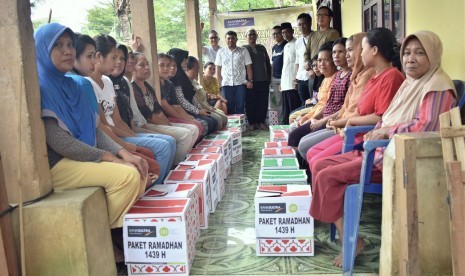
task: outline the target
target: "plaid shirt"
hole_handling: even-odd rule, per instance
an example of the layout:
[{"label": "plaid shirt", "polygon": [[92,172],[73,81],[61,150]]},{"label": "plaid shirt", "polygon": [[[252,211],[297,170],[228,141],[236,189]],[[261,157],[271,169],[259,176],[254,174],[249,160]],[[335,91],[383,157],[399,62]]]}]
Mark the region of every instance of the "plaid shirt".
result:
[{"label": "plaid shirt", "polygon": [[352,71],[348,72],[342,79],[340,76],[342,71],[337,72],[332,84],[328,101],[323,110],[323,117],[326,117],[340,110],[344,102],[347,91],[350,84],[350,78]]}]

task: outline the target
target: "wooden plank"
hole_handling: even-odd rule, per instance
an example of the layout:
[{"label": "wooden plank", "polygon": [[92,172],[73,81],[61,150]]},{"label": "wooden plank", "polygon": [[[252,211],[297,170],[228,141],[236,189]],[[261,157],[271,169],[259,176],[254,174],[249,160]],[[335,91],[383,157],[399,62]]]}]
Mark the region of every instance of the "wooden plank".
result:
[{"label": "wooden plank", "polygon": [[215,18],[217,11],[217,0],[210,0],[208,1],[209,5],[209,14],[210,26],[210,30],[216,30],[217,26],[215,24],[216,22]]},{"label": "wooden plank", "polygon": [[399,241],[399,270],[400,275],[420,275],[419,262],[419,246],[418,223],[417,191],[416,184],[416,144],[415,139],[400,139],[395,139],[396,161],[396,189],[397,193],[396,202],[396,209],[398,210],[399,222],[397,226]]},{"label": "wooden plank", "polygon": [[451,241],[453,261],[453,267],[454,275],[465,275],[465,235],[464,237],[465,229],[465,213],[462,211],[465,210],[465,203],[464,186],[461,177],[462,172],[460,162],[457,161],[447,162],[447,177],[450,188],[449,204],[451,209],[450,220]]},{"label": "wooden plank", "polygon": [[[0,276],[9,275],[13,276],[20,275],[19,270],[19,266],[15,249],[13,233],[11,221],[11,216],[12,215],[8,214],[0,218]],[[6,190],[4,178],[2,160],[0,156],[0,211],[6,210],[9,206],[8,201],[6,194]]]},{"label": "wooden plank", "polygon": [[[464,172],[465,170],[465,141],[463,136],[461,137],[454,137],[454,143],[456,151],[457,160],[461,162],[461,167]],[[460,127],[462,126],[460,114],[460,110],[457,108],[455,108],[450,111],[450,114],[452,127]]]},{"label": "wooden plank", "polygon": [[199,4],[199,0],[185,0],[186,12],[186,25],[187,47],[188,52],[189,50],[189,55],[198,58],[201,63],[202,61],[202,53],[201,32],[200,23]]}]

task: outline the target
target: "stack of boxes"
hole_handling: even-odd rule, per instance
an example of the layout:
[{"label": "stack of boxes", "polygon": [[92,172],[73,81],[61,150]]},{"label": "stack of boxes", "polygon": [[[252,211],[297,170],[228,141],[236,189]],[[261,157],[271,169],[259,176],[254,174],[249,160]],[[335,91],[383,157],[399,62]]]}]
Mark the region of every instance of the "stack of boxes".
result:
[{"label": "stack of boxes", "polygon": [[270,127],[270,142],[265,142],[265,147],[262,151],[261,169],[259,177],[255,199],[256,256],[314,256],[314,240],[313,235],[314,221],[309,212],[312,196],[310,187],[307,183],[307,178],[305,170],[300,170],[295,151],[287,145],[288,126],[276,125]]},{"label": "stack of boxes", "polygon": [[128,275],[189,275],[195,255],[195,244],[200,235],[200,229],[208,229],[209,214],[215,212],[217,205],[225,193],[225,179],[229,174],[232,164],[242,160],[242,132],[246,127],[245,115],[241,114],[228,116],[228,128],[208,136],[189,152],[185,160],[169,173],[163,185],[156,185],[151,188],[137,201],[124,218],[123,232],[125,261],[128,266]]}]

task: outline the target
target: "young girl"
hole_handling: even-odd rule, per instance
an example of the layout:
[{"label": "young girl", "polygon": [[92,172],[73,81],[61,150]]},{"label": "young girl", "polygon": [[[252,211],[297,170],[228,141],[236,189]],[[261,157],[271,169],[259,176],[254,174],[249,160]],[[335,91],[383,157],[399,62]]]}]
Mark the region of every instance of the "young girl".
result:
[{"label": "young girl", "polygon": [[227,114],[227,101],[221,94],[220,89],[218,85],[218,81],[215,76],[216,70],[214,62],[208,62],[204,64],[203,78],[204,88],[207,93],[207,99],[208,103],[218,109],[222,110],[224,114]]}]

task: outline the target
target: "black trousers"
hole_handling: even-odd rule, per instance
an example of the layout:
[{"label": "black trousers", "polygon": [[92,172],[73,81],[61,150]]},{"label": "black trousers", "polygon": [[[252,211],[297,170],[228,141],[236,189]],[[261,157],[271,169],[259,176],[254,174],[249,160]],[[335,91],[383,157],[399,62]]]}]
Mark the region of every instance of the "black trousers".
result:
[{"label": "black trousers", "polygon": [[249,124],[264,123],[266,118],[268,108],[269,94],[269,88],[270,82],[266,81],[261,82],[253,82],[253,89],[247,89],[246,94],[245,100],[246,104],[246,111],[247,119]]},{"label": "black trousers", "polygon": [[302,105],[300,98],[296,90],[285,90],[287,91],[282,91],[283,119],[283,124],[288,126],[289,122],[289,117],[292,111],[296,109]]},{"label": "black trousers", "polygon": [[310,98],[310,91],[309,86],[309,82],[307,79],[306,81],[298,80],[298,94],[299,94],[302,105],[305,104],[305,101]]}]

